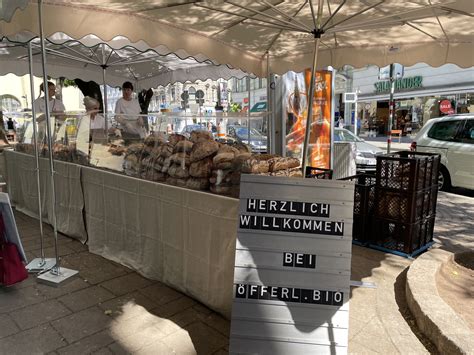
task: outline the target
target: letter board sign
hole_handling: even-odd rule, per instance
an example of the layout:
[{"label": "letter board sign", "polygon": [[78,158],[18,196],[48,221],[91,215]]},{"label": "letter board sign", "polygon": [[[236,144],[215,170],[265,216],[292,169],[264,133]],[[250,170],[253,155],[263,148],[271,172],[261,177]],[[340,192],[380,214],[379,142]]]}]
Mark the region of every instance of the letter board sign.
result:
[{"label": "letter board sign", "polygon": [[249,175],[241,175],[240,198],[234,274],[233,304],[231,324],[230,353],[286,354],[333,353],[347,353],[348,340],[349,306],[354,186],[352,182],[332,180],[303,179]]}]

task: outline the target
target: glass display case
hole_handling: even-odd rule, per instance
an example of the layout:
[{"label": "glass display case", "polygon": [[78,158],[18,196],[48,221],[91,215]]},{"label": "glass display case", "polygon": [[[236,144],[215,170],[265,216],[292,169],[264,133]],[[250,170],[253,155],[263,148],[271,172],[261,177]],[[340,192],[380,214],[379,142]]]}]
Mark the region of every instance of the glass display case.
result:
[{"label": "glass display case", "polygon": [[[116,115],[105,118],[97,113],[65,113],[52,118],[53,154],[54,159],[110,170],[138,178],[165,183],[181,187],[238,197],[241,173],[287,176],[301,176],[299,159],[267,154],[266,113],[253,114],[249,116],[242,114],[213,113],[212,115],[193,115],[185,113],[163,113],[134,116]],[[31,117],[25,120],[24,133],[20,142],[16,146],[15,150],[33,154],[33,130]],[[38,122],[38,150],[43,157],[49,156],[45,135],[45,128]]]}]

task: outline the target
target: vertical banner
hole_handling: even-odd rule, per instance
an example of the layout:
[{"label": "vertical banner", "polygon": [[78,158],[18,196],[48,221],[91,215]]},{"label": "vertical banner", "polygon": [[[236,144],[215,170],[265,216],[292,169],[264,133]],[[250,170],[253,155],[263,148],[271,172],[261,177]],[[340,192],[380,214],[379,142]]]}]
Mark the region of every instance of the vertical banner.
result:
[{"label": "vertical banner", "polygon": [[299,179],[242,174],[241,181],[239,212],[239,221],[236,244],[232,316],[231,321],[230,354],[347,354],[348,339],[354,184],[350,182],[337,180]]},{"label": "vertical banner", "polygon": [[[308,107],[308,101],[311,71],[308,69],[303,73],[289,72],[282,76],[283,92],[283,111],[286,117],[284,117],[286,142],[286,156],[301,158],[304,140]],[[313,115],[311,123],[311,130],[309,142],[308,157],[308,165],[320,168],[330,168],[331,146],[331,127],[332,93],[332,71],[317,71],[315,79],[315,92],[313,102]]]}]

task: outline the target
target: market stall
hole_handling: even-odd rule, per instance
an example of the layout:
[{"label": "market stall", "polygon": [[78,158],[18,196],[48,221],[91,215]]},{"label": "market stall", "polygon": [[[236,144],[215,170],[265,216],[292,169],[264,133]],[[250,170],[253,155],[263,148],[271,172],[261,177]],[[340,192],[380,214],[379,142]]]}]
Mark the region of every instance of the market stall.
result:
[{"label": "market stall", "polygon": [[[55,187],[57,192],[56,207],[56,214],[58,230],[62,233],[85,242],[88,238],[82,215],[84,207],[84,201],[80,182],[81,169],[78,165],[55,161]],[[34,159],[33,155],[5,150],[4,154],[6,162],[6,167],[8,192],[11,200],[16,209],[30,216],[38,217],[38,197]],[[52,211],[51,194],[48,174],[49,168],[47,159],[40,158],[40,181],[42,194],[41,201],[44,222],[52,223]]]},{"label": "market stall", "polygon": [[[163,45],[172,53],[185,49],[192,55],[203,53],[208,57],[258,75],[305,69],[313,62],[313,74],[317,68],[329,65],[337,67],[347,64],[361,66],[369,63],[383,65],[398,62],[405,64],[422,61],[435,65],[451,62],[464,66],[472,65],[472,26],[465,19],[472,16],[472,3],[464,0],[429,5],[424,1],[413,1],[406,9],[394,1],[362,2],[349,4],[319,0],[316,12],[311,1],[254,1],[244,4],[237,4],[226,1],[196,2],[171,2],[153,7],[145,2],[132,5],[118,1],[71,3],[64,1],[39,1],[45,12],[44,23],[47,36],[62,31],[77,39],[94,32],[103,41],[112,39],[119,32],[133,42],[143,40],[151,47]],[[0,22],[0,31],[8,36],[16,34],[21,28],[36,32],[37,3],[30,2],[24,11],[18,11],[10,23]],[[166,200],[160,200],[161,206],[174,208],[189,226],[192,219],[189,215],[194,199],[185,195],[180,188],[166,185]],[[91,248],[132,248],[131,256],[143,257],[127,239],[133,218],[120,222],[110,216],[110,230],[121,231],[121,240],[105,240],[94,247],[91,239]],[[100,188],[101,178],[90,184],[98,189],[97,193],[119,205],[124,203],[116,194],[123,194],[116,186],[123,184],[129,197],[144,191],[153,196],[145,186],[141,189],[139,183],[115,182],[115,189]],[[162,274],[189,279],[195,286],[198,278],[191,269],[172,266],[174,258],[166,261],[172,272]],[[167,252],[176,252],[176,245],[185,246],[199,255],[200,245],[194,245],[189,237],[167,245]],[[97,203],[95,213],[109,218],[105,211],[99,211],[101,201],[94,198],[86,199],[86,214],[89,202]],[[268,174],[270,163],[255,159],[249,167],[265,166]],[[165,181],[177,183],[177,168],[167,176]],[[236,229],[228,226],[219,233],[221,239]],[[183,282],[177,282],[179,288],[195,292],[196,287],[182,286]],[[122,206],[115,216],[126,214],[128,206]],[[393,38],[393,27],[397,28],[397,44]],[[176,227],[166,223],[166,227],[153,225],[159,229]],[[180,212],[182,205],[187,205],[188,212]],[[309,124],[312,117],[310,109],[307,116]],[[191,195],[203,193],[187,190]],[[128,256],[123,256],[123,261],[129,263]],[[313,98],[314,86],[308,95]],[[142,164],[136,164],[141,174]],[[179,227],[190,233],[188,227]],[[182,167],[187,165],[184,157]]]},{"label": "market stall", "polygon": [[90,251],[127,266],[152,279],[161,281],[195,298],[212,309],[229,317],[231,309],[233,268],[237,219],[238,200],[212,194],[151,182],[90,168],[82,168],[82,188],[84,193],[86,222],[89,238],[88,246]]}]

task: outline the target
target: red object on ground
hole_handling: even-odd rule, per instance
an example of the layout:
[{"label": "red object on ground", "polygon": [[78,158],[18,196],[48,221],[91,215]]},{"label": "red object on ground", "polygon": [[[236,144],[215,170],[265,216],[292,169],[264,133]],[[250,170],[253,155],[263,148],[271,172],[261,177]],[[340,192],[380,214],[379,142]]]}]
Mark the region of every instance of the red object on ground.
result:
[{"label": "red object on ground", "polygon": [[28,276],[27,270],[21,260],[19,252],[16,245],[7,241],[5,234],[5,229],[4,224],[3,217],[4,216],[0,215],[0,284],[3,284],[5,286],[10,286],[26,279]]}]

